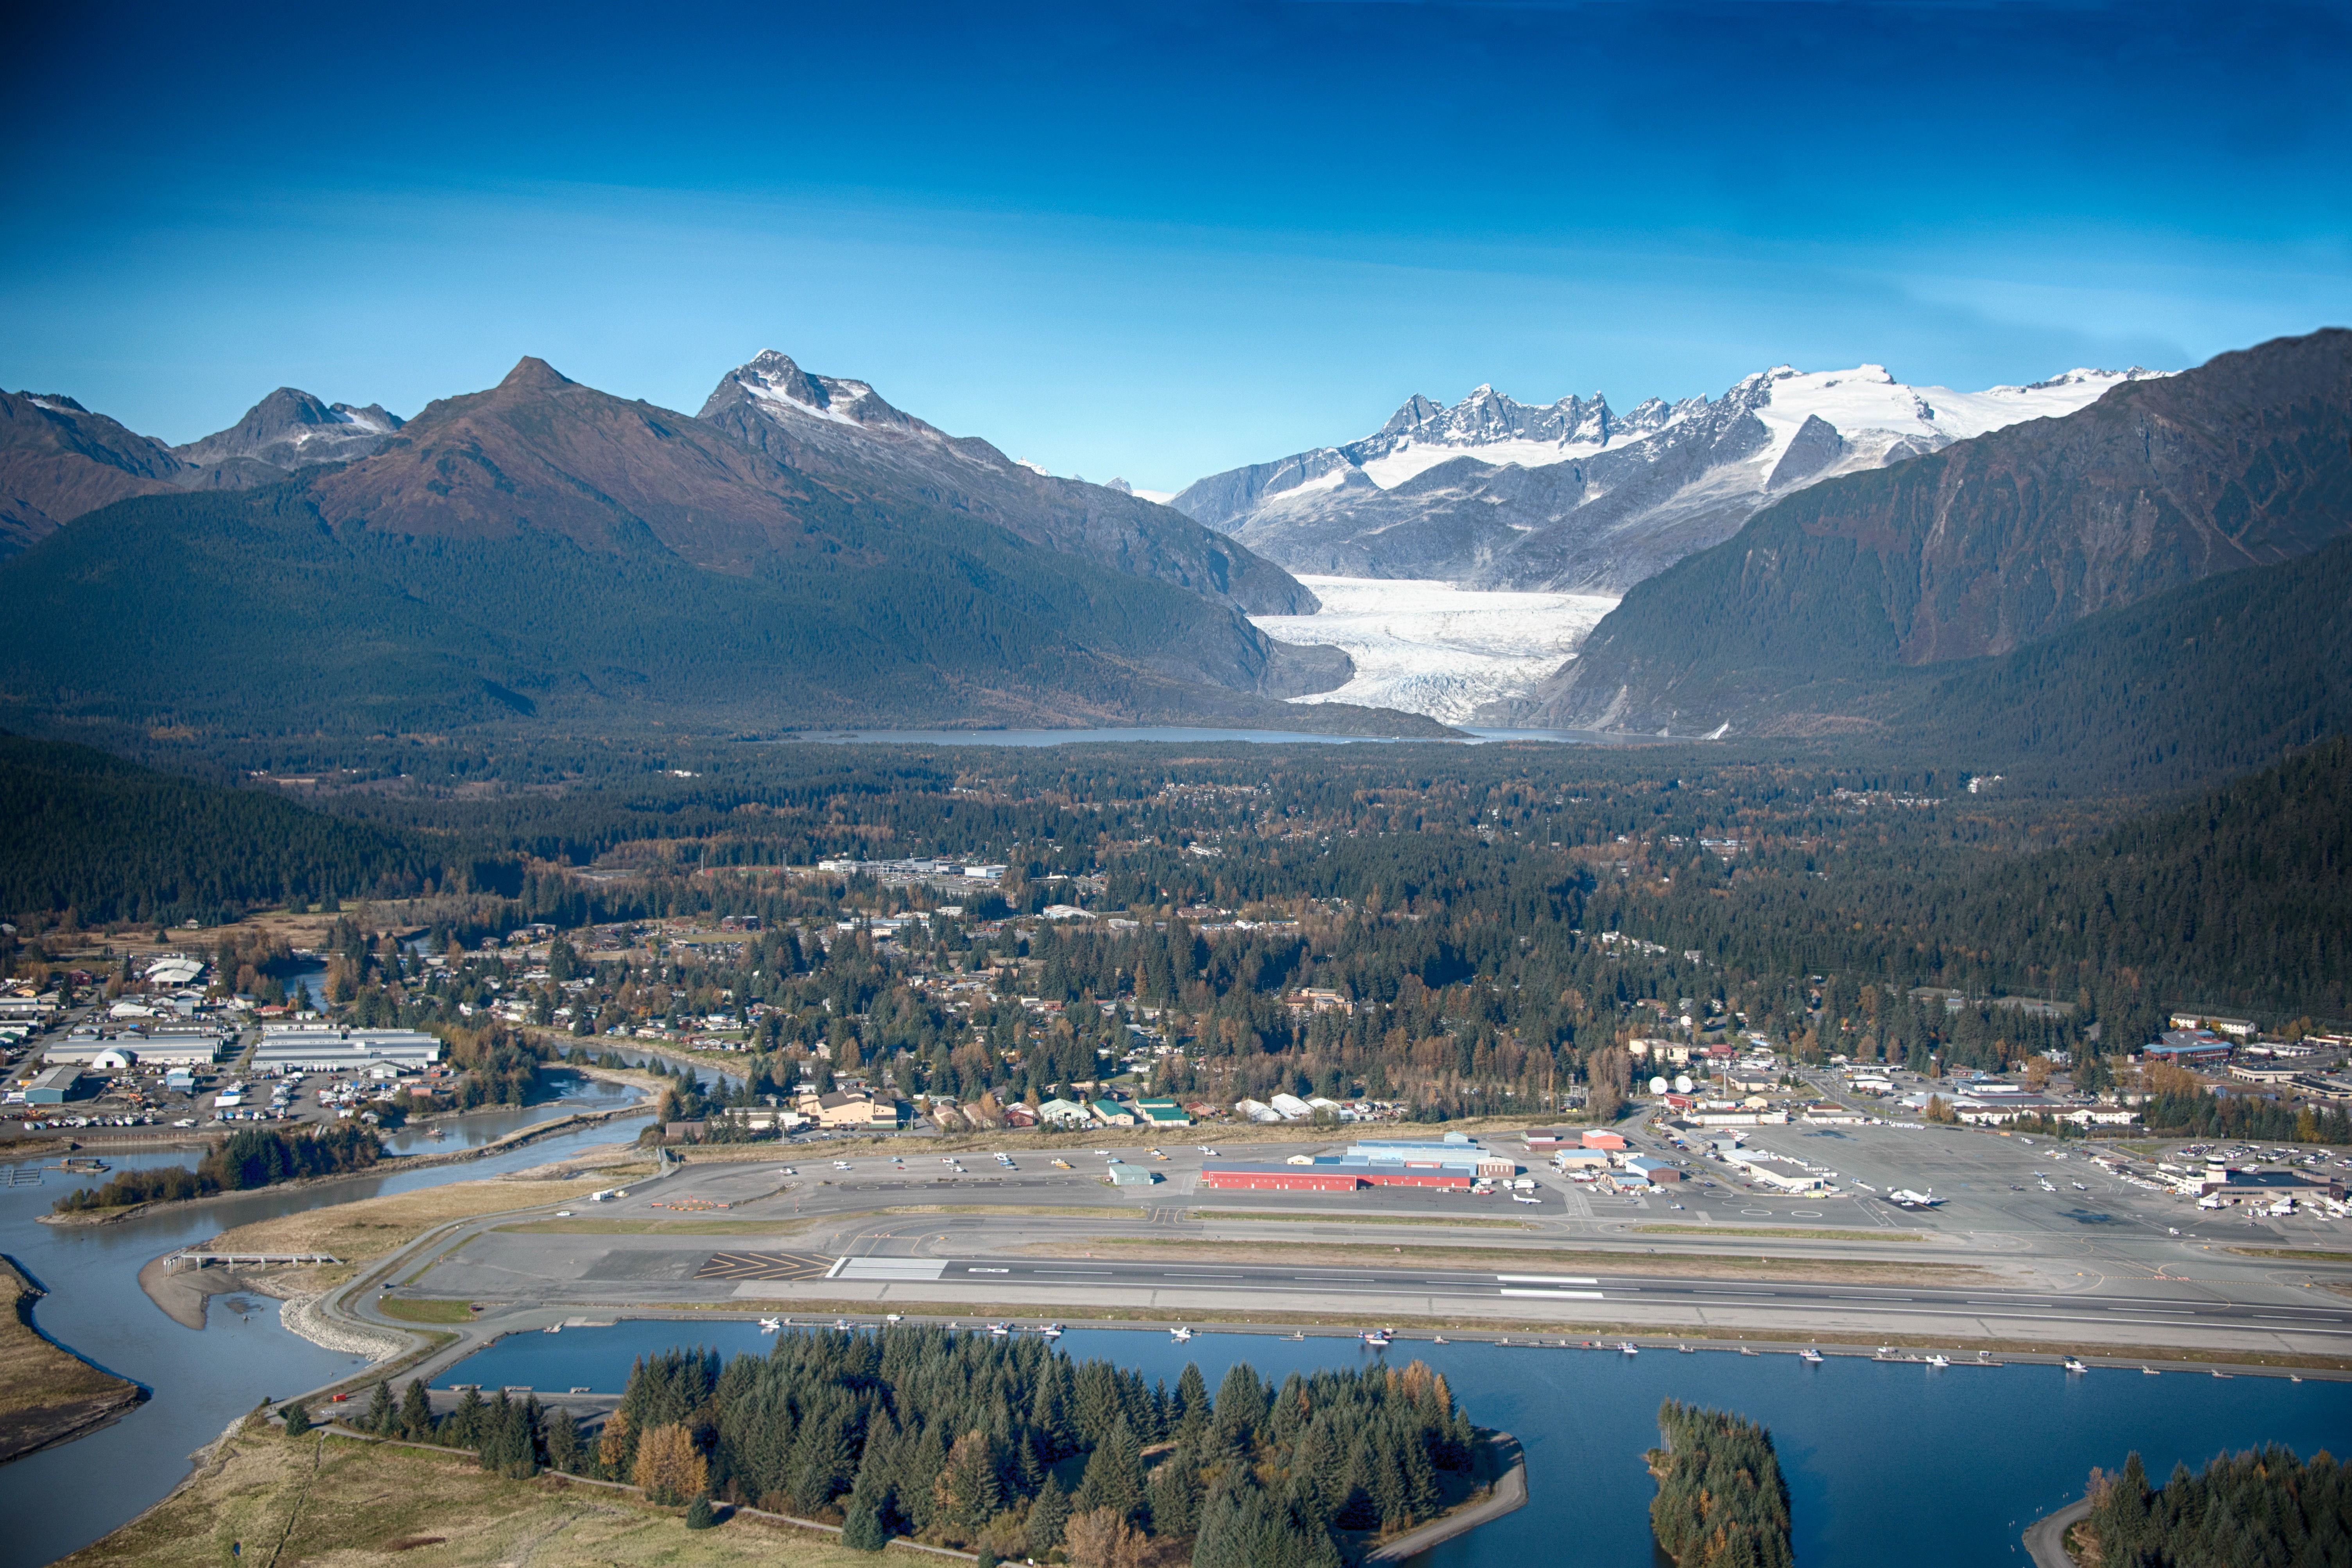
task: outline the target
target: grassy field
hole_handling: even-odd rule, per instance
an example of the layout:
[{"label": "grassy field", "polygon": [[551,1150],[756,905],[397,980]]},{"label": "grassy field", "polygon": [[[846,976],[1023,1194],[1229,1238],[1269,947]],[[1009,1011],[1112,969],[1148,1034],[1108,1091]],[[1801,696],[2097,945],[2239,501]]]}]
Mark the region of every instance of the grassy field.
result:
[{"label": "grassy field", "polygon": [[[256,1422],[226,1443],[191,1481],[146,1515],[62,1562],[76,1568],[184,1568],[196,1564],[306,1564],[310,1568],[349,1568],[394,1563],[414,1568],[719,1568],[780,1563],[793,1568],[875,1568],[877,1557],[843,1550],[831,1536],[741,1518],[709,1531],[687,1531],[679,1511],[646,1508],[623,1493],[543,1478],[522,1482],[493,1476],[456,1457],[317,1436],[293,1440]],[[882,1563],[948,1562],[904,1552],[886,1554]]]},{"label": "grassy field", "polygon": [[1692,1237],[1704,1237],[1719,1241],[1751,1237],[1802,1239],[1917,1242],[1926,1239],[1919,1232],[1870,1228],[1811,1228],[1731,1226],[1696,1226],[1664,1224],[1634,1225],[1627,1228],[1635,1233]]},{"label": "grassy field", "polygon": [[468,1322],[475,1317],[467,1301],[444,1299],[416,1299],[386,1297],[374,1303],[375,1310],[386,1317],[404,1321],[426,1324],[441,1324]]},{"label": "grassy field", "polygon": [[6,1312],[0,1315],[0,1457],[26,1451],[89,1422],[131,1401],[136,1385],[84,1362],[44,1339],[28,1320],[36,1292],[11,1264],[0,1259],[0,1288],[12,1297]]},{"label": "grassy field", "polygon": [[1528,1231],[1538,1228],[1531,1224],[1502,1218],[1443,1216],[1394,1216],[1329,1215],[1311,1212],[1270,1212],[1245,1210],[1190,1209],[1186,1215],[1194,1220],[1223,1222],[1232,1221],[1359,1225],[1394,1226],[1440,1226],[1447,1228],[1486,1228]]},{"label": "grassy field", "polygon": [[[1744,1256],[1570,1249],[1487,1248],[1285,1242],[1280,1254],[1282,1262],[1355,1268],[1402,1264],[1476,1271],[1493,1268],[1524,1269],[1538,1267],[1587,1273],[1604,1268],[1612,1273],[1685,1278],[1735,1274],[1748,1277],[1847,1282],[1962,1285],[1992,1282],[1998,1275],[1975,1266],[1843,1259],[1775,1258]],[[1097,1237],[1029,1245],[1018,1250],[1035,1256],[1075,1257],[1147,1249],[1151,1257],[1184,1260],[1265,1262],[1263,1247],[1173,1238]]]},{"label": "grassy field", "polygon": [[329,1252],[341,1262],[301,1272],[299,1277],[308,1289],[323,1289],[352,1278],[360,1266],[397,1248],[442,1223],[577,1198],[652,1171],[624,1144],[584,1152],[553,1165],[475,1182],[455,1184],[324,1207],[254,1223],[225,1233],[214,1244],[215,1249],[244,1252]]},{"label": "grassy field", "polygon": [[659,1220],[583,1217],[524,1221],[497,1227],[499,1233],[586,1235],[641,1235],[711,1236],[780,1235],[793,1233],[819,1223],[816,1216],[774,1220],[688,1219]]}]

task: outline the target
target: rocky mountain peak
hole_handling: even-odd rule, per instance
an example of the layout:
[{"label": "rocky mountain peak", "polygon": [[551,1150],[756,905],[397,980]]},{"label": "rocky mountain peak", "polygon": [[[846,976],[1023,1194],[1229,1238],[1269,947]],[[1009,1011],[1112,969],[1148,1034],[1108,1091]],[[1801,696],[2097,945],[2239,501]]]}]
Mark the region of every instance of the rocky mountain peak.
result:
[{"label": "rocky mountain peak", "polygon": [[575,384],[542,359],[527,355],[521,358],[498,385],[499,390],[549,390]]},{"label": "rocky mountain peak", "polygon": [[887,436],[904,436],[931,429],[887,403],[866,382],[809,374],[788,355],[770,348],[723,377],[698,415],[709,419],[739,399],[749,398],[764,416],[780,419],[805,416]]},{"label": "rocky mountain peak", "polygon": [[233,426],[173,450],[182,460],[215,468],[239,484],[267,482],[278,476],[268,470],[287,470],[312,464],[351,461],[377,452],[405,422],[379,405],[331,405],[307,391],[281,385],[259,401]]}]

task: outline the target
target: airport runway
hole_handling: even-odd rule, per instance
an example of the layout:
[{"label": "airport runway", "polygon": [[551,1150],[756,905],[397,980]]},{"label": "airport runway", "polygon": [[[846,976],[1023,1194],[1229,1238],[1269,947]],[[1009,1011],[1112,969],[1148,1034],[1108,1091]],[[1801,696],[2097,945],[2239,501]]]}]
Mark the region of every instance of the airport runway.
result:
[{"label": "airport runway", "polygon": [[1008,1291],[1077,1289],[1196,1293],[1203,1298],[1279,1297],[1293,1310],[1301,1300],[1392,1302],[1421,1297],[1430,1303],[1563,1304],[1583,1317],[1641,1310],[1781,1311],[1809,1314],[1863,1312],[1898,1333],[1906,1321],[1976,1320],[2010,1333],[2042,1332],[2058,1326],[2159,1329],[2194,1337],[2217,1329],[2253,1330],[2352,1342],[2352,1307],[2231,1300],[2186,1282],[2158,1295],[2145,1290],[2053,1292],[1790,1282],[1685,1280],[1603,1274],[1498,1273],[1058,1258],[1044,1259],[875,1257],[842,1258],[824,1279],[827,1282],[928,1287],[925,1299],[938,1300],[940,1287],[959,1287],[982,1299],[1003,1299]]}]

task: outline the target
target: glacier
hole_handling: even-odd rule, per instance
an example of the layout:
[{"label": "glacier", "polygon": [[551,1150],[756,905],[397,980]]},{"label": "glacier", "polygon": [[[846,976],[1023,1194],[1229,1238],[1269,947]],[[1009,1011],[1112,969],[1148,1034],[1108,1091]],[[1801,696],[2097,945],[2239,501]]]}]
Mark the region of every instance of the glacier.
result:
[{"label": "glacier", "polygon": [[1591,594],[1472,590],[1444,581],[1303,575],[1298,580],[1317,595],[1324,608],[1311,616],[1253,616],[1252,623],[1275,641],[1338,646],[1355,661],[1355,677],[1337,689],[1291,700],[1302,703],[1340,701],[1421,713],[1451,723],[1465,722],[1486,703],[1524,694],[1559,668],[1618,599]]}]

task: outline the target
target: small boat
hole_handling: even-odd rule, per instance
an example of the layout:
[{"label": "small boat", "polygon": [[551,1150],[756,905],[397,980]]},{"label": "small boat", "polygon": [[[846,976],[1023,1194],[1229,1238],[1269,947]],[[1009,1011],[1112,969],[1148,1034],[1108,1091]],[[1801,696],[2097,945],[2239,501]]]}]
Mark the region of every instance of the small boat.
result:
[{"label": "small boat", "polygon": [[2226,1373],[2217,1369],[2212,1371],[2210,1375],[2214,1378],[2227,1380],[2232,1378],[2234,1374]]},{"label": "small boat", "polygon": [[1050,1323],[1038,1330],[1041,1335],[1050,1341],[1059,1339],[1066,1331],[1060,1323]]},{"label": "small boat", "polygon": [[1639,1353],[1638,1347],[1629,1341],[1620,1342],[1619,1348],[1622,1354],[1628,1356],[1633,1356]]},{"label": "small boat", "polygon": [[551,1324],[544,1327],[541,1331],[550,1334],[560,1333],[562,1324]]},{"label": "small boat", "polygon": [[1433,1343],[1440,1345],[1444,1345],[1451,1342],[1441,1335],[1434,1337]]},{"label": "small boat", "polygon": [[2140,1371],[2146,1375],[2155,1376],[2161,1374],[2150,1366],[2143,1365]]},{"label": "small boat", "polygon": [[1884,1360],[1895,1359],[1892,1347],[1883,1345],[1875,1349],[1874,1355],[1874,1360]]},{"label": "small boat", "polygon": [[759,1330],[762,1334],[777,1332],[782,1325],[780,1319],[773,1317],[763,1317],[757,1320]]},{"label": "small boat", "polygon": [[1678,1344],[1677,1349],[1679,1353],[1689,1354],[1695,1352],[1692,1347],[1686,1344]]},{"label": "small boat", "polygon": [[2064,1372],[2070,1373],[2081,1373],[2088,1372],[2086,1364],[2078,1358],[2069,1356],[2063,1360],[2063,1366]]},{"label": "small boat", "polygon": [[1385,1328],[1362,1331],[1359,1336],[1361,1342],[1373,1349],[1383,1350],[1389,1347],[1392,1342],[1392,1331]]},{"label": "small boat", "polygon": [[1009,1337],[1011,1331],[1004,1323],[992,1323],[987,1326],[987,1332],[992,1337]]},{"label": "small boat", "polygon": [[1800,1360],[1809,1364],[1822,1364],[1824,1359],[1817,1350],[1810,1347],[1798,1352]]},{"label": "small boat", "polygon": [[1302,1331],[1295,1331],[1293,1334],[1288,1337],[1294,1341],[1303,1341],[1306,1337]]},{"label": "small boat", "polygon": [[1739,1354],[1743,1356],[1755,1356],[1758,1352],[1751,1348],[1743,1345],[1739,1350]]},{"label": "small boat", "polygon": [[1171,1331],[1171,1342],[1178,1343],[1187,1343],[1194,1337],[1194,1331],[1188,1327],[1181,1325]]},{"label": "small boat", "polygon": [[1936,1369],[1948,1369],[1951,1364],[1948,1358],[1940,1353],[1937,1353],[1928,1357],[1927,1363],[1929,1367]]},{"label": "small boat", "polygon": [[2290,1382],[2299,1384],[2305,1380],[2299,1374],[2290,1374]]},{"label": "small boat", "polygon": [[[890,1313],[885,1316],[885,1321],[888,1323],[897,1323],[903,1321],[903,1314]],[[791,1320],[785,1319],[787,1324]]]},{"label": "small boat", "polygon": [[447,1135],[445,1128],[436,1126],[429,1129],[425,1134],[427,1138],[436,1140],[443,1139]]},{"label": "small boat", "polygon": [[852,1326],[844,1318],[837,1318],[834,1326],[837,1331],[849,1331]]}]

